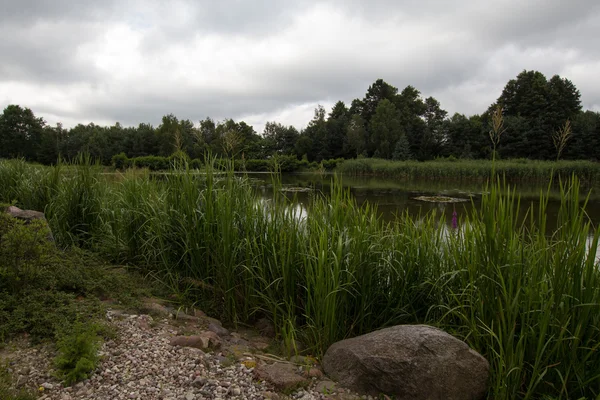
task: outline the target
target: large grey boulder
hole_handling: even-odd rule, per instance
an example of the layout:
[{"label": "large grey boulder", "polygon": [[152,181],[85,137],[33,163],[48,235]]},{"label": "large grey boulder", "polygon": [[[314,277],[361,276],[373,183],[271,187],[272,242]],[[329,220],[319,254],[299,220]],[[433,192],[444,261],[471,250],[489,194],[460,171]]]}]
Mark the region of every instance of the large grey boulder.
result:
[{"label": "large grey boulder", "polygon": [[23,210],[15,206],[10,206],[5,209],[5,213],[16,219],[24,221],[26,225],[31,223],[34,221],[41,221],[47,231],[47,240],[53,242],[54,240],[53,235],[45,217],[44,213],[38,211],[30,210]]},{"label": "large grey boulder", "polygon": [[322,362],[325,373],[343,386],[361,393],[373,395],[385,394],[392,395],[399,400],[439,399],[450,400],[476,400],[485,397],[489,372],[489,364],[486,359],[459,340],[439,329],[424,325],[399,325],[335,343],[327,350]]}]

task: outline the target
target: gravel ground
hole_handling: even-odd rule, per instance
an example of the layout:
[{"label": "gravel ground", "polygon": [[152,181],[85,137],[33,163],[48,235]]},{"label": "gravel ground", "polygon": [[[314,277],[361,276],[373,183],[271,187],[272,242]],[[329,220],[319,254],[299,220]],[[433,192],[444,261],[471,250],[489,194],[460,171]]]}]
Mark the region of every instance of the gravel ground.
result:
[{"label": "gravel ground", "polygon": [[[177,334],[177,327],[170,325],[168,319],[154,321],[149,315],[129,315],[113,314],[109,313],[109,318],[116,329],[117,338],[104,343],[101,350],[102,360],[98,368],[89,379],[70,387],[64,387],[52,376],[51,369],[52,351],[47,347],[24,347],[12,350],[10,355],[12,372],[19,385],[32,387],[39,391],[39,399],[52,400],[106,400],[129,399],[151,400],[238,399],[283,399],[289,397],[274,393],[273,389],[267,383],[255,381],[252,369],[238,362],[231,362],[218,353],[211,354],[192,348],[170,346],[170,339]],[[355,398],[359,396],[328,397],[313,390],[301,390],[289,396],[294,399],[311,400],[330,398]]]}]

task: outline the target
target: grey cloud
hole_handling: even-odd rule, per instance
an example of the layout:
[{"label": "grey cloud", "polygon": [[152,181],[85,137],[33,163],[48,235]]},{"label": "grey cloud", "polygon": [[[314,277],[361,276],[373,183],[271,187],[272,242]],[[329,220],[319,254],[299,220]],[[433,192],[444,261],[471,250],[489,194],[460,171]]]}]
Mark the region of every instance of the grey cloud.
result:
[{"label": "grey cloud", "polygon": [[27,28],[16,27],[8,25],[0,26],[0,36],[6,39],[0,42],[0,54],[3,54],[3,59],[0,65],[0,82],[4,80],[37,81],[41,83],[56,82],[66,83],[94,79],[95,75],[94,67],[81,61],[76,58],[76,51],[79,46],[92,39],[93,35],[84,24],[74,24],[66,26],[61,24],[49,25]]},{"label": "grey cloud", "polygon": [[91,20],[97,20],[109,17],[115,11],[114,7],[118,4],[118,0],[79,0],[75,1],[69,0],[2,0],[0,3],[0,22],[5,23],[9,22],[24,25],[34,24],[41,21]]},{"label": "grey cloud", "polygon": [[[108,120],[131,124],[142,122],[158,123],[162,115],[172,112],[179,117],[196,121],[207,116],[217,118],[262,115],[316,102],[332,103],[340,99],[349,104],[352,99],[363,96],[368,86],[379,77],[402,90],[407,85],[415,86],[424,96],[439,95],[443,107],[469,114],[481,112],[498,97],[504,83],[524,69],[538,69],[549,75],[558,73],[568,78],[571,71],[578,71],[574,81],[582,93],[585,106],[600,107],[598,76],[588,70],[600,61],[600,49],[595,42],[600,33],[600,2],[593,0],[530,0],[498,0],[494,2],[429,0],[419,2],[391,0],[303,0],[298,2],[277,0],[251,1],[234,0],[212,1],[175,0],[170,2],[134,0],[120,2],[1,0],[0,33],[4,39],[0,44],[0,90],[4,81],[17,81],[39,86],[41,91],[49,82],[59,87],[79,82],[103,88],[96,97],[93,90],[77,101],[79,108],[66,111],[58,104],[49,104],[40,110],[71,119]],[[195,38],[217,36],[222,40],[244,38],[244,43],[255,43],[281,35],[313,6],[328,7],[346,21],[361,21],[366,30],[363,35],[372,35],[370,28],[415,26],[425,33],[399,38],[394,31],[373,38],[363,47],[341,38],[323,48],[303,47],[296,60],[283,65],[258,59],[238,72],[249,82],[248,87],[220,89],[218,84],[205,88],[185,85],[185,81],[162,94],[160,86],[145,88],[143,82],[131,82],[126,91],[110,84],[112,71],[100,71],[89,61],[74,56],[81,47],[98,39],[110,24],[126,24],[142,35],[138,49],[142,60],[153,63],[175,44],[186,47]],[[165,67],[156,71],[167,76],[172,72]],[[299,43],[285,43],[295,50]]]}]

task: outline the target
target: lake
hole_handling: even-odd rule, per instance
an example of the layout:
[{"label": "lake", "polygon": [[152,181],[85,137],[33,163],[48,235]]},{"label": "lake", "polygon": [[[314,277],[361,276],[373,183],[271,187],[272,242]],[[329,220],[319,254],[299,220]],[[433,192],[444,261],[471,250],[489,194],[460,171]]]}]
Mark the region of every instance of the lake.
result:
[{"label": "lake", "polygon": [[[406,212],[413,216],[419,216],[434,210],[439,214],[444,210],[447,224],[451,223],[452,213],[455,209],[459,219],[473,208],[479,206],[485,185],[481,183],[450,181],[445,182],[432,180],[406,181],[391,178],[342,176],[341,179],[343,186],[348,188],[359,204],[367,202],[377,206],[383,218],[389,221],[395,219],[397,215]],[[333,174],[323,174],[305,173],[303,174],[282,174],[282,186],[288,189],[305,189],[306,191],[285,192],[288,197],[293,197],[306,210],[311,196],[319,192],[327,194],[333,178]],[[547,192],[547,185],[533,184],[514,184],[521,199],[521,208],[520,212],[523,217],[531,204],[538,205],[540,191]],[[581,194],[583,198],[590,191],[590,198],[586,210],[595,227],[600,223],[600,197],[598,189],[582,188]],[[549,234],[556,229],[556,222],[560,205],[560,192],[558,187],[552,187],[547,209]],[[247,173],[248,177],[253,181],[259,192],[266,198],[272,198],[271,173]],[[468,200],[460,203],[440,203],[417,200],[419,196],[444,196]]]}]

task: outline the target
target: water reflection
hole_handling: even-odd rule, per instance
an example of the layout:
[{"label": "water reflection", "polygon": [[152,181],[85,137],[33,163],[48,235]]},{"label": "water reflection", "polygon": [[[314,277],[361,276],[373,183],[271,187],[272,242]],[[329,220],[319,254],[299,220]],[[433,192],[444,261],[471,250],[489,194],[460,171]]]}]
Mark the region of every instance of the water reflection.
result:
[{"label": "water reflection", "polygon": [[[369,203],[376,206],[380,214],[387,222],[395,221],[401,213],[407,213],[414,218],[417,223],[433,211],[442,222],[443,237],[464,231],[468,213],[481,206],[481,199],[485,189],[485,185],[475,183],[430,181],[401,182],[390,179],[371,177],[341,177],[342,186],[349,188],[359,205]],[[286,188],[306,188],[311,190],[303,191],[286,191],[280,192],[294,200],[294,205],[290,209],[290,214],[301,220],[306,219],[311,196],[321,194],[328,195],[333,179],[333,175],[299,174],[283,174],[281,183]],[[540,194],[548,192],[548,187],[541,185],[510,185],[515,188],[520,199],[519,218],[523,221],[531,212],[535,213],[539,203]],[[560,189],[556,187],[551,189],[546,210],[547,217],[546,232],[550,236],[556,231],[560,206]],[[263,199],[269,202],[273,197],[272,177],[268,174],[248,174]],[[595,228],[600,221],[600,196],[591,190],[590,197],[585,210]],[[470,201],[458,203],[446,203],[426,202],[415,199],[421,196],[443,196],[467,199]],[[589,252],[593,244],[593,236],[589,236],[586,242]],[[457,229],[452,229],[452,220],[454,212],[456,216]],[[600,262],[600,251],[596,250],[595,260]],[[584,188],[581,194],[584,199],[589,190]]]},{"label": "water reflection", "polygon": [[[406,182],[387,178],[369,177],[354,177],[342,176],[341,181],[343,186],[347,187],[360,205],[367,202],[376,205],[382,217],[388,221],[396,220],[398,215],[405,212],[414,217],[418,218],[433,211],[439,216],[444,215],[446,226],[451,226],[454,210],[459,221],[464,220],[467,214],[472,213],[473,207],[480,208],[482,195],[486,185],[478,183],[427,180]],[[304,216],[311,197],[318,193],[329,193],[333,178],[332,174],[282,174],[282,182],[283,187],[307,188],[312,190],[295,192],[283,192],[290,198],[294,198]],[[532,208],[534,212],[538,205],[540,193],[548,191],[547,185],[520,184],[514,186],[521,201],[519,213],[521,219],[525,218],[529,209]],[[547,231],[549,235],[556,230],[560,203],[560,193],[558,188],[552,188],[547,207]],[[273,194],[271,174],[257,173],[249,173],[248,175],[264,198],[272,198]],[[597,227],[600,222],[600,196],[592,190],[586,211],[593,225]],[[470,200],[462,203],[433,203],[416,200],[419,196],[445,196]],[[587,193],[587,189],[583,188],[582,198]]]}]

